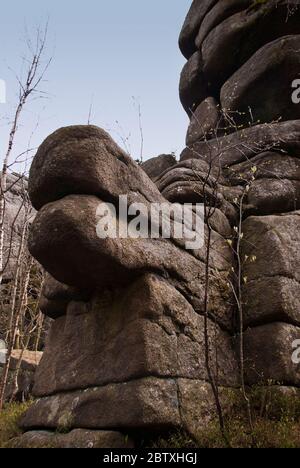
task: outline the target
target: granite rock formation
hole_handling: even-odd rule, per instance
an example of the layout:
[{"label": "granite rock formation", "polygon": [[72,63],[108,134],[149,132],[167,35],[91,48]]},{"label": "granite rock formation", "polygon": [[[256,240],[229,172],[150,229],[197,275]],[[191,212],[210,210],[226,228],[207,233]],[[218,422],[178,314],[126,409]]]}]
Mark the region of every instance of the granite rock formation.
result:
[{"label": "granite rock formation", "polygon": [[[235,0],[223,2],[194,0],[180,38],[180,47],[188,61],[183,71],[180,86],[182,103],[192,120],[187,135],[187,146],[181,156],[181,161],[205,160],[210,166],[220,168],[220,176],[227,187],[224,193],[228,201],[240,199],[243,192],[242,225],[243,241],[241,251],[244,278],[243,295],[247,380],[249,384],[265,383],[272,381],[291,386],[299,386],[300,369],[298,364],[292,362],[293,344],[300,337],[299,320],[300,314],[298,305],[300,259],[298,255],[300,218],[299,189],[300,168],[299,163],[300,145],[300,105],[292,101],[293,83],[299,76],[300,7],[298,1],[270,0],[262,2]],[[253,257],[255,261],[244,261]]]},{"label": "granite rock formation", "polygon": [[[181,33],[180,46],[188,61],[181,75],[180,94],[183,105],[191,118],[186,147],[178,164],[168,154],[139,166],[115,144],[107,133],[93,126],[70,127],[58,130],[41,145],[32,165],[29,186],[31,200],[38,213],[32,228],[28,248],[49,273],[41,302],[43,313],[55,319],[45,352],[36,375],[34,393],[39,398],[22,419],[22,427],[28,432],[37,428],[52,431],[62,427],[70,430],[117,431],[133,434],[160,432],[181,428],[193,435],[212,417],[214,402],[207,371],[204,333],[207,227],[203,248],[187,251],[182,242],[174,237],[167,239],[100,239],[96,234],[97,208],[107,202],[117,206],[119,196],[126,195],[129,203],[141,203],[149,210],[153,203],[200,203],[206,200],[214,208],[210,223],[212,234],[211,253],[208,269],[210,280],[208,319],[209,357],[213,373],[217,375],[224,404],[228,404],[227,389],[238,388],[240,383],[236,304],[230,284],[238,263],[233,247],[240,222],[242,227],[239,257],[242,263],[246,379],[248,384],[267,384],[272,380],[283,386],[299,387],[300,369],[291,359],[293,342],[300,338],[300,315],[298,304],[300,258],[298,253],[300,217],[299,194],[300,109],[291,100],[291,81],[299,74],[297,49],[300,35],[300,12],[295,1],[194,0]],[[124,227],[124,220],[117,210],[113,220],[117,226]],[[29,432],[25,440],[42,436]]]},{"label": "granite rock formation", "polygon": [[[107,133],[93,126],[79,127],[61,129],[49,137],[41,146],[32,165],[29,183],[29,192],[34,206],[38,211],[30,233],[29,246],[31,252],[48,272],[41,300],[41,307],[44,313],[55,320],[48,338],[48,343],[35,379],[33,394],[39,398],[25,416],[21,425],[27,430],[41,428],[54,430],[63,426],[72,429],[114,430],[135,433],[140,430],[151,432],[183,427],[193,433],[195,425],[193,415],[195,408],[190,403],[190,395],[197,395],[198,402],[204,399],[208,404],[202,405],[202,423],[207,420],[208,408],[213,408],[213,396],[208,384],[204,342],[205,246],[196,250],[185,250],[183,240],[173,237],[166,239],[98,238],[96,230],[97,208],[106,202],[117,204],[119,196],[126,194],[130,203],[139,202],[150,208],[153,203],[164,203],[171,207],[169,199],[164,193],[162,177],[155,184],[138,165],[115,144]],[[211,290],[212,299],[209,310],[208,333],[211,342],[210,359],[214,364],[216,352],[219,357],[219,383],[222,388],[238,386],[238,369],[232,337],[233,329],[233,314],[230,293],[223,287],[234,260],[232,252],[226,240],[231,234],[231,227],[226,215],[235,217],[233,206],[220,195],[213,221],[212,248],[210,271],[217,278]],[[168,181],[168,169],[175,169],[167,185],[170,189],[173,177],[182,174],[189,184],[192,179],[189,164],[170,166],[165,172]],[[203,178],[205,168],[200,164],[196,175]],[[126,221],[116,213],[116,223],[121,226]]]}]

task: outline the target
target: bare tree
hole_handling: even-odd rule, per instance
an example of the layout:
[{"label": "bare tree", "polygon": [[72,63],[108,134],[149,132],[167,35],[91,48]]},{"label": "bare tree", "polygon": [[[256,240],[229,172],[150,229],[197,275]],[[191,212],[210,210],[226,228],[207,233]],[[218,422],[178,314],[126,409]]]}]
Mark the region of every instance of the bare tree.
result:
[{"label": "bare tree", "polygon": [[[40,88],[51,61],[44,58],[48,31],[48,23],[44,29],[38,29],[34,41],[27,39],[27,55],[24,59],[25,73],[22,77],[16,76],[18,87],[18,98],[9,132],[7,147],[3,160],[2,169],[0,176],[0,288],[3,284],[4,275],[8,266],[13,269],[10,282],[5,289],[5,298],[2,302],[6,302],[6,335],[7,351],[6,362],[3,368],[0,379],[0,411],[3,407],[13,352],[15,346],[22,348],[14,377],[15,383],[15,392],[17,392],[18,373],[21,367],[24,352],[28,347],[32,334],[38,329],[39,336],[41,336],[41,322],[39,308],[33,315],[28,303],[30,295],[31,281],[35,263],[27,249],[28,230],[33,216],[33,210],[27,192],[27,180],[25,176],[29,156],[32,152],[31,143],[32,133],[29,139],[28,148],[17,156],[13,155],[17,135],[23,112],[31,97],[39,100],[46,95]],[[13,220],[7,220],[7,204],[8,196],[17,184],[20,195],[20,205]],[[15,164],[24,166],[24,173],[11,177],[11,169]],[[38,346],[38,341],[34,344]]]},{"label": "bare tree", "polygon": [[8,327],[6,340],[8,344],[6,360],[1,376],[0,383],[0,411],[3,408],[5,392],[7,383],[11,359],[16,339],[19,321],[23,308],[24,298],[24,294],[26,294],[29,280],[29,276],[31,268],[31,261],[26,273],[23,290],[18,305],[18,300],[19,284],[22,279],[22,275],[24,256],[26,249],[29,220],[29,209],[26,210],[24,217],[24,222],[18,252],[18,254],[14,270],[14,276],[11,299],[9,324]]},{"label": "bare tree", "polygon": [[[43,316],[39,308],[39,304],[44,282],[44,272],[42,272],[37,265],[37,273],[34,272],[36,263],[27,251],[28,262],[26,262],[20,288],[20,296],[17,314],[19,316],[19,320],[17,324],[18,336],[18,343],[16,347],[19,352],[18,361],[12,377],[12,388],[10,394],[10,401],[14,401],[19,391],[19,377],[24,356],[30,345],[30,341],[34,338],[32,345],[33,350],[37,353],[41,336],[43,324]],[[31,288],[35,288],[34,292],[35,300],[32,304],[29,298],[32,294]],[[36,273],[38,276],[42,276],[36,279]]]},{"label": "bare tree", "polygon": [[[18,102],[16,106],[9,134],[7,148],[4,156],[3,161],[0,179],[0,286],[3,281],[5,261],[4,255],[5,237],[5,219],[6,195],[8,188],[7,184],[9,167],[11,163],[10,161],[16,137],[19,127],[20,120],[25,107],[29,99],[33,95],[37,95],[41,96],[44,92],[38,89],[44,78],[46,72],[51,62],[51,58],[44,63],[44,56],[48,30],[48,23],[44,30],[38,29],[34,45],[29,38],[27,44],[29,57],[24,59],[25,65],[27,69],[26,73],[24,77],[16,77],[19,87]],[[22,155],[18,155],[16,159],[19,159]],[[27,154],[29,150],[27,150],[23,155]]]}]

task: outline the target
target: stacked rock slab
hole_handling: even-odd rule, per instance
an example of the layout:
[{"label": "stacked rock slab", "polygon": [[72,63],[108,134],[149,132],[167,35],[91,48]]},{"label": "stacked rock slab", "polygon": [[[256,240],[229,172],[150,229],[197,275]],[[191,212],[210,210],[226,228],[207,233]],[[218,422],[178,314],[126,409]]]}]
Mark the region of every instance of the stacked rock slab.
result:
[{"label": "stacked rock slab", "polygon": [[[54,432],[61,427],[70,430],[84,429],[98,431],[97,440],[108,440],[98,432],[117,430],[124,434],[145,434],[183,428],[193,434],[206,422],[214,407],[213,395],[208,380],[205,350],[204,309],[206,266],[206,246],[193,250],[185,250],[184,239],[166,239],[100,238],[97,234],[97,211],[105,202],[117,206],[120,196],[127,195],[128,205],[141,202],[149,211],[153,203],[162,203],[171,207],[172,179],[185,180],[190,184],[205,175],[206,164],[201,162],[196,170],[191,170],[188,163],[174,165],[174,157],[164,156],[159,158],[164,175],[155,184],[146,173],[146,169],[153,178],[157,178],[151,164],[144,170],[117,146],[106,132],[94,126],[77,126],[58,130],[41,145],[31,167],[29,194],[34,206],[38,212],[31,229],[29,250],[48,272],[40,304],[43,312],[54,320],[45,351],[35,379],[34,394],[38,399],[23,418],[22,427],[30,432],[36,428]],[[225,284],[233,262],[233,254],[225,238],[231,234],[229,218],[235,215],[233,206],[220,194],[212,225],[212,252],[209,271],[217,277],[212,289],[207,333],[210,343],[210,363],[226,398],[226,389],[238,386],[238,368],[231,336],[233,329],[231,297],[221,285]],[[127,222],[116,210],[115,223],[122,229]],[[43,439],[34,432],[23,441]],[[216,367],[216,352],[219,356],[218,371]]]},{"label": "stacked rock slab", "polygon": [[299,279],[300,261],[299,251],[300,205],[300,105],[292,101],[293,83],[300,75],[300,10],[298,1],[270,0],[263,2],[240,0],[216,1],[194,0],[180,37],[181,50],[188,60],[181,77],[180,92],[182,102],[191,119],[187,137],[187,146],[181,156],[181,162],[206,161],[210,166],[222,168],[223,184],[228,185],[224,192],[228,201],[243,198],[242,214],[243,218],[243,240],[241,256],[243,264],[243,295],[247,380],[249,384],[267,383],[271,381],[288,386],[300,386],[300,366],[291,360],[296,341],[300,339]]}]

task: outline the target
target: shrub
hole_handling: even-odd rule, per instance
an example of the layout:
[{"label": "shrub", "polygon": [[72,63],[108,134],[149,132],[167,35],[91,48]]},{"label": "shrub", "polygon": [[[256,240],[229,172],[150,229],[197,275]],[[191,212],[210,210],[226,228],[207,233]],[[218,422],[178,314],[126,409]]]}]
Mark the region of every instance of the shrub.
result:
[{"label": "shrub", "polygon": [[18,422],[22,416],[32,403],[32,402],[21,403],[14,403],[5,405],[4,409],[0,413],[0,448],[5,448],[9,440],[16,437],[22,433],[18,426]]}]

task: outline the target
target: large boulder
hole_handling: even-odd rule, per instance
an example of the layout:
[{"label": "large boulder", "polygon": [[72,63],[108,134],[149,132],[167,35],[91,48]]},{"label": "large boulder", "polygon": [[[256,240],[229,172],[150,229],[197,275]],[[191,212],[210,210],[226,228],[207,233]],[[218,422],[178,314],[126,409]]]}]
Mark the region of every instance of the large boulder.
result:
[{"label": "large boulder", "polygon": [[195,42],[199,29],[204,18],[206,14],[217,2],[217,0],[193,0],[193,2],[185,20],[180,36],[179,41],[179,45],[183,54],[186,58],[190,58],[192,54],[196,51],[196,46]]},{"label": "large boulder", "polygon": [[34,431],[28,432],[10,441],[7,448],[15,448],[30,449],[34,448],[43,449],[55,448],[80,449],[130,449],[134,448],[134,442],[127,436],[118,432],[112,431],[96,431],[80,429],[77,429],[70,432],[63,434],[47,431]]},{"label": "large boulder", "polygon": [[290,156],[283,152],[282,153],[274,151],[267,151],[241,163],[231,166],[224,171],[226,176],[232,185],[241,185],[253,181],[253,168],[255,168],[255,180],[257,181],[261,179],[270,179],[300,181],[300,158]]},{"label": "large boulder", "polygon": [[235,14],[229,17],[216,26],[208,35],[202,44],[203,72],[208,81],[212,83],[215,90],[219,90],[228,79],[235,72],[260,48],[266,44],[280,37],[299,33],[299,29],[300,9],[296,9],[293,14],[289,15],[289,7],[294,6],[298,2],[287,0],[271,0],[264,2],[255,2],[252,7]]},{"label": "large boulder", "polygon": [[245,356],[246,380],[249,385],[263,384],[268,385],[273,384],[300,387],[300,364],[293,361],[293,355],[295,351],[294,343],[300,339],[300,328],[288,324],[277,322],[249,329],[245,333],[244,339],[245,345]]},{"label": "large boulder", "polygon": [[265,215],[288,212],[299,209],[300,171],[300,161],[298,158],[289,156],[282,152],[269,151],[258,155],[244,162],[225,168],[224,173],[233,185],[243,187],[242,192],[245,192],[245,185],[249,186],[245,197],[243,210],[245,215]]},{"label": "large boulder", "polygon": [[38,211],[44,205],[70,195],[77,194],[98,196],[108,202],[116,201],[120,195],[127,195],[130,202],[150,202],[159,201],[160,195],[155,186],[144,172],[111,138],[104,130],[93,126],[72,126],[58,130],[48,137],[40,147],[34,159],[30,170],[29,187],[30,200]]},{"label": "large boulder", "polygon": [[299,285],[299,270],[300,260],[298,247],[299,243],[299,225],[300,221],[299,212],[295,212],[278,216],[250,217],[243,224],[243,230],[244,240],[242,248],[241,257],[244,261],[243,274],[245,282],[243,289],[243,298],[245,310],[245,326],[251,326],[259,324],[266,324],[275,321],[285,322],[296,325],[300,325],[300,313],[298,305]]},{"label": "large boulder", "polygon": [[187,134],[186,143],[188,147],[199,140],[210,139],[220,135],[225,132],[224,126],[225,124],[222,118],[222,115],[220,111],[220,107],[214,97],[209,97],[200,104],[192,115],[190,124],[188,130]]},{"label": "large boulder", "polygon": [[[108,288],[114,288],[127,285],[145,271],[155,271],[166,278],[184,294],[188,295],[196,308],[201,312],[204,298],[203,288],[199,288],[199,282],[204,284],[205,270],[205,247],[194,252],[185,251],[169,239],[152,239],[112,238],[101,239],[96,233],[97,221],[96,214],[101,202],[97,197],[78,195],[66,197],[54,203],[46,205],[38,214],[32,227],[29,243],[29,247],[31,252],[54,278],[63,283],[88,291],[92,290],[103,291]],[[226,273],[230,268],[232,253],[225,240],[216,233],[212,250],[211,263],[211,268]],[[222,303],[222,296],[218,292],[219,300],[214,309],[218,310]],[[226,318],[229,308],[224,300],[224,307],[222,311]],[[119,220],[115,219],[116,225],[125,229]]]},{"label": "large boulder", "polygon": [[244,310],[244,324],[245,328],[275,322],[283,322],[295,325],[300,326],[300,283],[294,279],[283,276],[268,277],[266,271],[266,276],[259,279],[251,280],[243,286]]},{"label": "large boulder", "polygon": [[211,31],[215,27],[222,23],[226,19],[241,11],[245,10],[253,4],[253,0],[227,0],[225,1],[217,2],[207,13],[204,18],[200,26],[198,34],[196,38],[195,43],[198,49],[201,49],[203,42]]},{"label": "large boulder", "polygon": [[[112,382],[119,383],[131,381],[142,376],[147,377],[156,376],[160,378],[192,378],[196,380],[207,380],[204,339],[204,319],[194,311],[188,301],[166,281],[154,275],[148,275],[133,283],[127,290],[115,290],[114,296],[108,292],[94,297],[89,303],[71,302],[67,310],[67,315],[55,321],[52,327],[45,352],[35,378],[34,394],[39,397],[62,392],[107,385]],[[237,369],[229,335],[209,320],[207,332],[210,340],[212,371],[217,372],[213,365],[215,353],[219,355],[219,382],[224,385],[235,385],[237,381]],[[227,326],[231,326],[231,317],[227,317]],[[225,317],[219,319],[226,325]]]},{"label": "large boulder", "polygon": [[[24,429],[30,430],[37,427],[55,430],[56,428],[71,430],[78,427],[93,429],[100,427],[119,428],[123,432],[132,434],[139,438],[144,434],[164,433],[168,431],[179,429],[185,431],[195,437],[203,430],[210,421],[217,417],[214,396],[210,385],[205,382],[189,379],[158,379],[153,377],[120,384],[114,384],[101,388],[94,388],[83,391],[62,394],[41,399],[34,403],[20,423]],[[229,412],[238,393],[238,390],[220,387],[219,392],[224,412]]]},{"label": "large boulder", "polygon": [[215,166],[220,166],[226,168],[249,160],[266,151],[285,151],[291,156],[299,157],[300,151],[300,120],[258,125],[237,131],[226,136],[206,141],[199,141],[182,151],[181,161],[192,159],[202,159]]},{"label": "large boulder", "polygon": [[276,216],[252,217],[248,218],[243,224],[243,232],[245,240],[243,247],[242,256],[256,256],[255,262],[247,262],[244,267],[244,275],[250,281],[262,278],[263,276],[272,277],[281,276],[300,281],[300,272],[299,268],[300,262],[300,255],[298,247],[300,240],[300,232],[299,228],[300,222],[300,211]]},{"label": "large boulder", "polygon": [[39,305],[40,309],[44,315],[52,319],[56,319],[61,316],[66,314],[67,307],[70,301],[74,300],[81,301],[89,300],[91,293],[89,290],[84,291],[68,285],[61,283],[53,278],[50,274],[46,274],[43,287],[41,294]]},{"label": "large boulder", "polygon": [[[119,196],[126,195],[129,205],[133,202],[142,202],[151,218],[151,203],[161,203],[173,209],[155,185],[139,167],[114,144],[107,134],[94,127],[78,128],[79,138],[74,142],[71,136],[76,133],[76,128],[72,127],[55,132],[39,149],[31,170],[29,190],[37,206],[46,203],[39,211],[32,226],[29,241],[29,248],[32,254],[57,281],[88,294],[96,290],[101,292],[108,288],[116,288],[128,285],[145,271],[156,272],[167,279],[184,294],[188,296],[199,313],[203,312],[204,292],[198,283],[205,284],[205,261],[206,257],[204,219],[197,218],[203,228],[202,238],[204,245],[191,250],[186,250],[185,241],[196,235],[192,224],[186,226],[183,239],[179,239],[172,234],[176,226],[177,220],[172,221],[171,238],[132,238],[118,233],[127,231],[129,221],[119,214],[117,203]],[[216,268],[224,282],[231,267],[233,254],[227,243],[220,234],[214,231],[210,263],[211,275]],[[100,238],[97,227],[102,215],[97,216],[99,208],[107,208],[106,202],[113,202],[116,210],[112,215],[112,223],[117,229],[117,235],[105,238]],[[43,310],[52,318],[64,314],[69,297],[49,297],[49,294],[43,294],[42,301]],[[212,307],[226,320],[231,308],[216,286],[217,293]],[[74,166],[78,157],[82,169],[74,171],[67,170],[67,166],[74,160]],[[88,183],[92,173],[97,175],[94,179],[89,190]],[[85,194],[70,195],[69,192],[79,193],[84,187]],[[230,204],[221,198],[221,202],[230,210]],[[49,187],[49,179],[53,183]]]},{"label": "large boulder", "polygon": [[157,157],[153,158],[152,158],[144,162],[141,166],[142,168],[146,173],[150,179],[154,180],[158,177],[165,171],[176,164],[176,159],[174,155],[172,154],[164,154]]},{"label": "large boulder", "polygon": [[[31,251],[49,273],[42,293],[41,304],[44,313],[55,319],[43,358],[36,374],[34,393],[38,399],[25,415],[21,425],[26,430],[45,429],[52,434],[29,434],[23,439],[50,439],[56,431],[68,431],[66,438],[57,439],[57,444],[71,444],[75,429],[97,430],[95,443],[103,444],[99,429],[137,435],[181,429],[194,436],[214,415],[215,401],[210,383],[212,375],[220,389],[220,396],[225,409],[231,406],[226,391],[239,386],[240,382],[235,336],[238,324],[235,312],[236,239],[238,222],[242,221],[242,240],[240,255],[244,325],[245,377],[248,384],[268,384],[272,381],[287,386],[300,386],[299,366],[291,360],[295,342],[299,338],[300,322],[297,298],[299,294],[299,183],[300,124],[299,115],[283,92],[278,101],[277,113],[273,112],[274,90],[264,91],[265,82],[279,69],[280,84],[286,84],[296,70],[298,61],[293,48],[298,42],[300,12],[297,8],[292,15],[289,7],[297,3],[284,0],[252,3],[246,0],[194,0],[181,34],[180,45],[188,60],[181,75],[180,96],[184,107],[191,118],[186,147],[178,164],[172,157],[162,156],[139,166],[117,146],[106,132],[94,126],[70,127],[58,130],[41,145],[32,165],[28,191],[38,213],[31,230],[29,245]],[[158,221],[158,238],[122,236],[131,223],[131,218],[123,214],[117,202],[125,195],[129,206],[140,202],[145,209],[142,218],[152,222],[151,206],[163,203],[167,208],[204,202],[212,212],[209,231],[202,212],[199,216],[203,226],[201,247],[189,250],[185,244],[199,219],[194,206],[190,206],[187,233],[178,240],[174,229],[182,224],[173,211],[170,223],[173,233],[166,239],[161,236],[162,220]],[[105,209],[111,214],[110,221],[119,233],[102,237],[98,228]],[[241,127],[234,119],[235,111],[245,107],[249,94],[254,111]],[[273,120],[279,113],[287,121],[254,125],[256,119]],[[79,445],[91,437],[80,434]],[[258,84],[258,97],[252,94],[253,85]],[[212,241],[208,249],[208,232]],[[244,205],[238,210],[241,197]]]},{"label": "large boulder", "polygon": [[[300,35],[281,37],[280,38],[264,46],[249,59],[224,85],[221,91],[221,106],[227,110],[237,111],[235,120],[238,125],[242,123],[247,125],[249,121],[249,109],[251,109],[251,115],[254,122],[270,122],[278,120],[295,120],[300,118],[300,106],[291,104],[292,84],[299,73],[300,65],[299,49],[300,45]],[[271,84],[276,82],[276,86]]]},{"label": "large boulder", "polygon": [[255,180],[252,184],[247,195],[247,201],[248,205],[247,210],[247,214],[259,214],[264,215],[288,212],[300,209],[300,181],[296,181],[285,179],[266,178],[266,179]]},{"label": "large boulder", "polygon": [[183,106],[188,115],[191,116],[202,101],[209,96],[209,88],[206,80],[203,74],[203,65],[201,53],[197,50],[192,56],[185,65],[182,71],[180,79],[180,84],[179,89],[180,99]]},{"label": "large boulder", "polygon": [[[227,280],[233,260],[233,251],[220,232],[230,235],[231,228],[226,216],[221,210],[216,211],[208,273],[205,265],[207,232],[203,229],[203,247],[188,251],[184,245],[185,239],[177,239],[173,233],[169,238],[131,238],[121,235],[100,237],[97,226],[103,215],[97,213],[110,202],[116,209],[119,197],[126,195],[129,203],[143,202],[148,216],[151,205],[161,203],[172,208],[159,185],[172,181],[169,171],[183,172],[183,178],[188,177],[189,163],[172,165],[152,182],[141,168],[119,149],[106,133],[94,127],[78,127],[77,139],[75,127],[60,130],[48,138],[38,151],[31,170],[29,188],[32,199],[39,210],[31,229],[29,244],[30,251],[40,262],[51,276],[47,277],[42,294],[43,313],[55,318],[43,358],[36,375],[34,393],[39,399],[25,415],[22,425],[26,430],[38,427],[48,429],[69,428],[140,430],[149,431],[184,427],[192,431],[182,419],[191,421],[189,404],[181,408],[180,389],[188,381],[205,384],[209,379],[208,365],[220,384],[226,386],[236,386],[238,381],[238,370],[232,340],[228,332],[233,329],[231,292]],[[128,229],[129,221],[119,210],[114,210],[111,218],[119,233]],[[205,286],[207,273],[212,285],[207,309],[205,309]],[[187,226],[192,233],[196,213]],[[175,227],[177,221],[174,215],[170,223]]]}]

